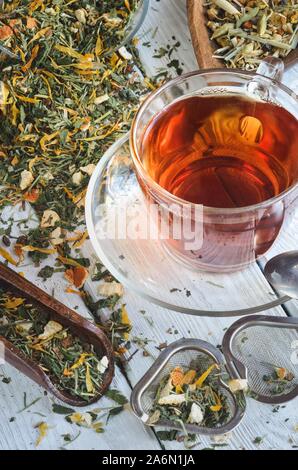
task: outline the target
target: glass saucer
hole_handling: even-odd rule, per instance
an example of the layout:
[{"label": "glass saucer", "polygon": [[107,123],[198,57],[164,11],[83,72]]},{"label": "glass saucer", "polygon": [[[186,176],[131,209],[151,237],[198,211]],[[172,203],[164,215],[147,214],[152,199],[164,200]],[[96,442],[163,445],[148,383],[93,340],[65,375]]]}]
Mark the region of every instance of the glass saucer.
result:
[{"label": "glass saucer", "polygon": [[125,45],[129,43],[136,35],[143,24],[149,8],[150,0],[141,0],[139,1],[139,5],[138,7],[132,16],[132,17],[126,28],[125,33],[125,37],[122,45]]},{"label": "glass saucer", "polygon": [[[197,316],[239,316],[264,311],[287,302],[290,299],[275,292],[266,281],[262,272],[260,261],[256,262],[244,270],[231,273],[216,273],[196,271],[174,259],[164,247],[164,242],[159,240],[126,238],[125,234],[131,232],[131,227],[142,229],[147,211],[143,195],[135,175],[129,149],[128,136],[126,135],[114,144],[101,159],[96,168],[90,181],[86,198],[86,219],[89,235],[96,254],[109,271],[126,287],[150,301],[168,309]],[[284,241],[282,235],[266,257],[270,258],[280,252],[294,249],[295,237],[288,232]],[[122,217],[128,207],[133,208],[130,219]],[[113,230],[118,233],[118,237],[110,236]],[[293,235],[296,227],[292,227]]]}]

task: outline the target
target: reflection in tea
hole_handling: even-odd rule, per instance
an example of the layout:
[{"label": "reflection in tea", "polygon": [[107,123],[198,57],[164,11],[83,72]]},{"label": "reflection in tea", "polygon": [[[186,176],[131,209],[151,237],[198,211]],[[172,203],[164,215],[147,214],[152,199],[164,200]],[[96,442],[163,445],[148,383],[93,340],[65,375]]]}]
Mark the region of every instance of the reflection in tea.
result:
[{"label": "reflection in tea", "polygon": [[288,111],[273,104],[255,101],[245,97],[227,96],[195,96],[174,102],[151,121],[145,133],[142,149],[143,163],[149,175],[160,185],[174,195],[185,200],[211,207],[223,208],[242,207],[256,204],[278,195],[294,183],[298,178],[298,122]]},{"label": "reflection in tea", "polygon": [[[245,266],[269,249],[276,238],[284,221],[287,199],[278,202],[274,201],[265,210],[254,206],[277,196],[293,185],[298,181],[298,121],[286,109],[271,103],[253,100],[243,95],[203,96],[196,95],[176,101],[154,117],[148,125],[143,136],[141,152],[143,166],[152,179],[171,194],[191,203],[204,204],[203,246],[199,251],[185,254],[182,241],[171,240],[171,249],[181,256],[196,261],[197,266],[213,270],[234,269]],[[211,212],[208,208],[233,209],[237,213]],[[150,197],[155,197],[150,190]],[[243,207],[248,208],[240,213]]]}]

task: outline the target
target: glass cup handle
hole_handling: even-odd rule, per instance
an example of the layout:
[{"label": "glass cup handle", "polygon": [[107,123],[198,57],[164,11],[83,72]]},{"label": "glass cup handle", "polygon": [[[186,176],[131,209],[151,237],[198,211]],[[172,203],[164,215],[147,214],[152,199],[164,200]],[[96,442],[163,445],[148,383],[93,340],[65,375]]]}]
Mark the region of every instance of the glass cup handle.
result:
[{"label": "glass cup handle", "polygon": [[281,59],[274,57],[268,57],[261,61],[261,62],[257,70],[257,74],[261,75],[267,78],[281,82],[285,67],[284,63]]},{"label": "glass cup handle", "polygon": [[247,93],[255,99],[268,100],[269,98],[273,98],[274,93],[274,89],[273,85],[272,80],[277,81],[281,81],[283,76],[284,70],[285,68],[284,63],[281,59],[274,57],[266,57],[260,64],[257,70],[257,74],[247,85]]}]

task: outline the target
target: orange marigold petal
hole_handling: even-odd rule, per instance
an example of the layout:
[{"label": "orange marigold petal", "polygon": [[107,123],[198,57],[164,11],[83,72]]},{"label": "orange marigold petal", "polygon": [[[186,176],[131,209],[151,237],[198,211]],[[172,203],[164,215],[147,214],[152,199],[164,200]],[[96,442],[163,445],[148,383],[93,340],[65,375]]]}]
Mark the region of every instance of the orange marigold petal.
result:
[{"label": "orange marigold petal", "polygon": [[37,21],[32,17],[27,17],[26,25],[27,29],[33,29],[37,27]]},{"label": "orange marigold petal", "polygon": [[0,40],[4,40],[12,36],[14,33],[12,28],[6,25],[0,28]]}]

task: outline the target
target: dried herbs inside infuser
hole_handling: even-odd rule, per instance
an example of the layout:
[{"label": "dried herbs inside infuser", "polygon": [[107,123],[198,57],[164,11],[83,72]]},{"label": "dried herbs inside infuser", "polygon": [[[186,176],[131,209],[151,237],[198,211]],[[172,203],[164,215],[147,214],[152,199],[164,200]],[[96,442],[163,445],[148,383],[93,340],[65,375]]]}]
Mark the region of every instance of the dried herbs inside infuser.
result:
[{"label": "dried herbs inside infuser", "polygon": [[296,376],[292,372],[283,367],[272,366],[273,370],[271,374],[265,375],[263,376],[263,380],[269,387],[272,395],[281,395],[289,392],[294,387],[293,382]]},{"label": "dried herbs inside infuser", "polygon": [[191,363],[189,369],[183,368],[179,366],[174,368],[161,382],[156,394],[153,407],[150,412],[150,424],[152,425],[165,420],[172,421],[176,425],[180,425],[182,430],[185,424],[194,424],[199,426],[214,427],[218,427],[227,423],[231,416],[231,411],[227,398],[222,392],[218,380],[218,376],[220,373],[219,367],[209,359],[203,359],[200,357]]},{"label": "dried herbs inside infuser", "polygon": [[57,389],[68,392],[71,396],[83,398],[87,402],[100,394],[104,375],[108,366],[108,360],[106,356],[100,356],[94,349],[92,345],[85,343],[78,337],[72,334],[70,330],[59,323],[52,320],[48,314],[40,311],[26,300],[22,298],[16,298],[0,288],[0,335],[9,341],[29,359],[36,363],[49,377]]}]

